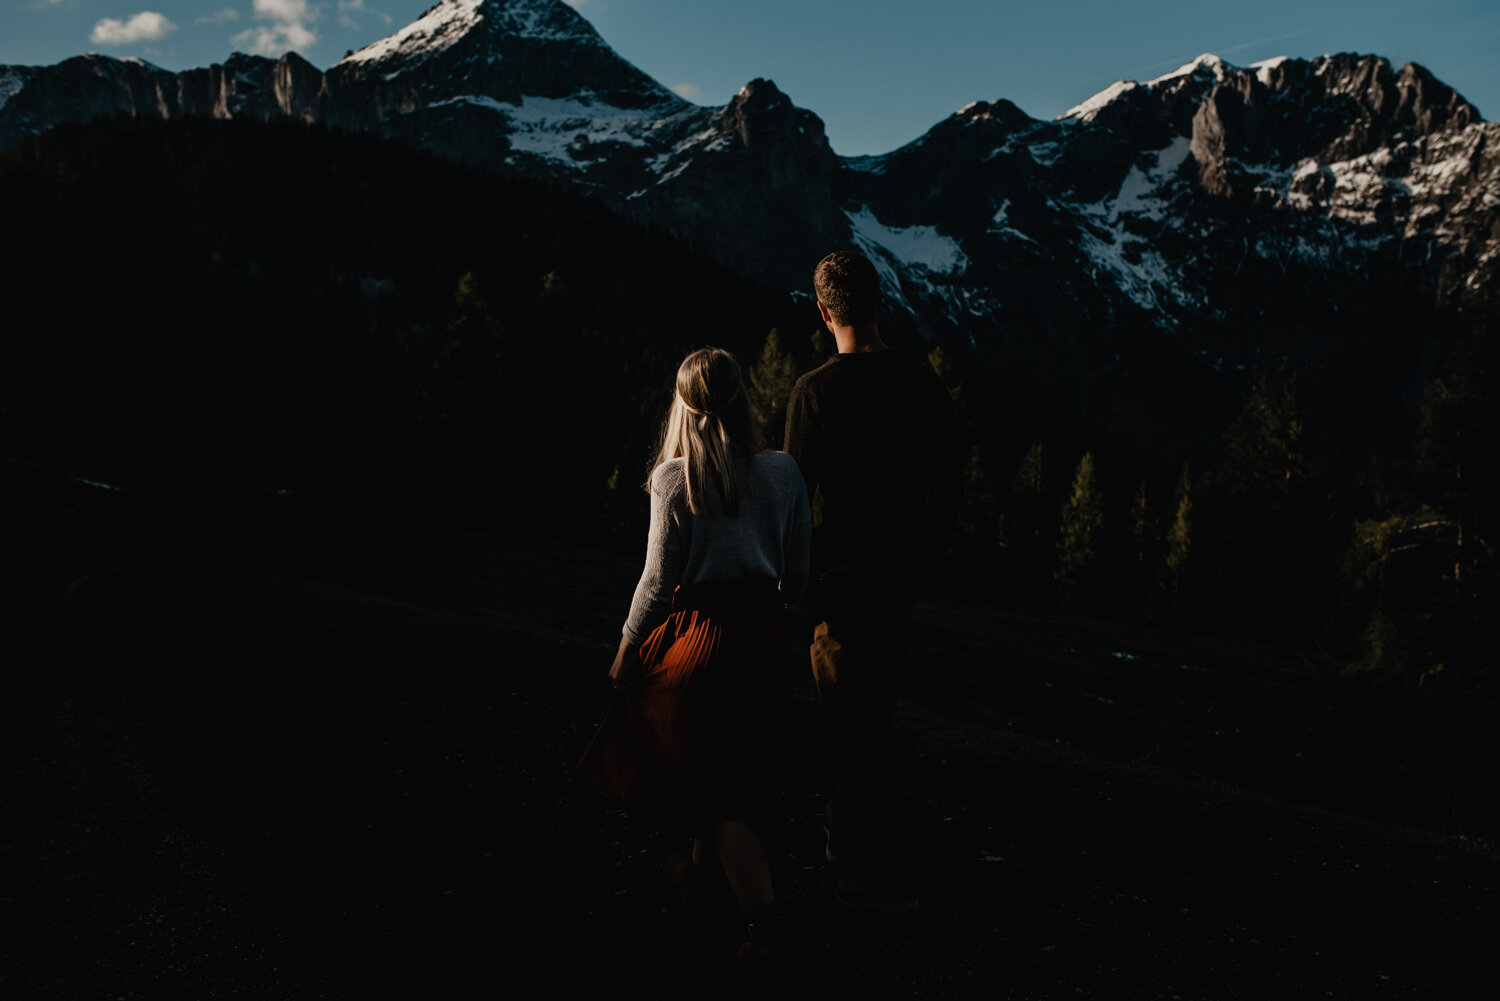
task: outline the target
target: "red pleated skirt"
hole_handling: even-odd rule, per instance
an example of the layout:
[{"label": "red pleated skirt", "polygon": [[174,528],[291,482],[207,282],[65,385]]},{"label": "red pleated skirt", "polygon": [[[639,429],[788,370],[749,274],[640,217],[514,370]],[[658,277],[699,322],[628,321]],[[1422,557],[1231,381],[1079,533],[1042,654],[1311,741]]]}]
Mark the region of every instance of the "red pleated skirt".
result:
[{"label": "red pleated skirt", "polygon": [[706,837],[718,823],[739,819],[761,833],[774,822],[777,777],[791,700],[793,640],[776,581],[756,578],[679,587],[674,594],[672,614],[641,644],[644,684],[621,696],[606,716],[578,764],[579,772],[614,798],[654,815],[657,822]]}]

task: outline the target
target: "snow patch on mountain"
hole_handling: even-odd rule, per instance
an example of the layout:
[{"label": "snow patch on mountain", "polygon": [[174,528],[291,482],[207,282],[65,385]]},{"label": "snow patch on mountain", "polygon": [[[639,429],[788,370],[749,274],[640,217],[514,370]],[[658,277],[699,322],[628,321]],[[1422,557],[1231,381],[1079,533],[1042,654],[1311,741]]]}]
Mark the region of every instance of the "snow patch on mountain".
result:
[{"label": "snow patch on mountain", "polygon": [[417,19],[393,34],[344,57],[339,64],[377,62],[396,56],[427,56],[444,50],[456,43],[484,18],[478,11],[484,0],[442,0]]},{"label": "snow patch on mountain", "polygon": [[4,106],[10,99],[24,87],[26,81],[24,76],[13,68],[6,68],[0,71],[0,109]]},{"label": "snow patch on mountain", "polygon": [[1154,223],[1172,224],[1171,200],[1165,193],[1175,185],[1178,170],[1189,154],[1189,140],[1182,136],[1155,153],[1152,161],[1144,170],[1133,164],[1114,197],[1079,206],[1048,199],[1054,210],[1071,214],[1078,220],[1079,248],[1093,267],[1096,281],[1103,271],[1125,295],[1143,309],[1158,315],[1162,323],[1174,323],[1167,306],[1184,306],[1202,298],[1187,292],[1179,274],[1150,239],[1131,231],[1129,224]]},{"label": "snow patch on mountain", "polygon": [[1061,155],[1062,145],[1056,138],[1060,132],[1052,123],[1038,122],[1031,127],[1019,130],[1007,137],[1003,144],[993,149],[983,157],[981,162],[987,163],[999,156],[1011,154],[1024,150],[1029,154],[1034,161],[1050,166]]},{"label": "snow patch on mountain", "polygon": [[950,310],[967,306],[954,284],[933,282],[932,278],[962,274],[970,262],[956,241],[939,233],[933,226],[892,227],[881,223],[866,204],[858,212],[843,211],[851,227],[852,240],[874,265],[881,278],[882,287],[892,306],[910,313],[916,313],[905,291],[906,284],[944,302]]},{"label": "snow patch on mountain", "polygon": [[1059,115],[1056,120],[1061,121],[1072,119],[1085,122],[1092,121],[1102,109],[1124,94],[1142,86],[1134,81],[1118,80],[1105,89]]},{"label": "snow patch on mountain", "polygon": [[595,103],[590,92],[581,92],[568,98],[523,97],[519,104],[504,102],[482,95],[460,95],[434,103],[431,107],[460,104],[484,108],[502,114],[510,124],[509,144],[513,151],[540,157],[577,169],[583,169],[608,156],[613,148],[621,145],[649,149],[653,135],[671,127],[675,119],[661,117],[655,109],[623,109],[603,102]]},{"label": "snow patch on mountain", "polygon": [[1108,220],[1114,224],[1122,214],[1136,215],[1158,222],[1166,219],[1170,212],[1169,201],[1161,196],[1162,189],[1174,181],[1180,168],[1190,154],[1190,140],[1186,137],[1178,137],[1171,144],[1155,153],[1154,162],[1144,172],[1139,166],[1132,164],[1115,197],[1105,206],[1101,202],[1101,208],[1107,211]]},{"label": "snow patch on mountain", "polygon": [[1438,232],[1434,227],[1451,211],[1462,211],[1465,204],[1453,205],[1452,198],[1478,189],[1480,202],[1490,195],[1500,200],[1500,169],[1492,169],[1489,178],[1475,178],[1474,171],[1486,142],[1486,131],[1495,129],[1486,123],[1477,123],[1457,133],[1425,137],[1343,161],[1325,163],[1306,157],[1288,169],[1268,169],[1256,184],[1256,192],[1297,211],[1319,214],[1368,229],[1393,221],[1401,225],[1405,237]]},{"label": "snow patch on mountain", "polygon": [[[1416,156],[1407,171],[1406,182],[1415,194],[1429,198],[1447,198],[1461,190],[1473,177],[1476,166],[1485,162],[1484,151],[1500,141],[1500,127],[1492,123],[1475,123],[1459,133],[1420,139],[1414,145],[1420,155]],[[1492,199],[1500,198],[1500,161],[1490,158],[1491,169],[1483,184],[1485,205],[1493,207]],[[1395,151],[1399,155],[1407,150],[1404,144]]]},{"label": "snow patch on mountain", "polygon": [[[645,161],[646,171],[659,175],[655,185],[661,185],[680,175],[694,163],[697,154],[725,152],[733,146],[732,136],[712,124],[689,135],[667,150]],[[699,116],[705,109],[689,105],[689,109],[674,116],[657,120],[651,127],[652,132],[675,132],[683,121]],[[645,193],[644,188],[626,197],[628,201]]]},{"label": "snow patch on mountain", "polygon": [[1255,70],[1260,82],[1267,86],[1271,86],[1271,71],[1288,61],[1289,57],[1283,55],[1252,63],[1249,68]]},{"label": "snow patch on mountain", "polygon": [[1383,205],[1393,202],[1409,204],[1411,191],[1399,178],[1387,177],[1385,172],[1390,166],[1390,153],[1386,150],[1380,150],[1366,156],[1326,165],[1334,180],[1334,185],[1329,202],[1329,215],[1372,227],[1379,219],[1379,211]]},{"label": "snow patch on mountain", "polygon": [[1062,143],[1055,141],[1030,143],[1026,146],[1027,152],[1034,161],[1041,165],[1050,167],[1055,165],[1062,155],[1064,150]]},{"label": "snow patch on mountain", "polygon": [[1080,248],[1095,267],[1108,273],[1122,292],[1144,310],[1160,314],[1162,319],[1169,319],[1165,309],[1168,304],[1179,305],[1190,301],[1177,276],[1162,254],[1147,242],[1129,234],[1119,226],[1095,232],[1086,227],[1080,230]]},{"label": "snow patch on mountain", "polygon": [[854,240],[864,249],[876,248],[881,254],[904,264],[940,274],[961,274],[969,264],[967,256],[955,240],[941,234],[932,226],[891,227],[881,223],[866,204],[857,212],[843,212],[850,223]]},{"label": "snow patch on mountain", "polygon": [[1011,201],[1008,197],[1002,203],[996,211],[986,232],[1000,236],[1022,240],[1034,244],[1038,243],[1035,239],[1009,225],[1008,215]]}]

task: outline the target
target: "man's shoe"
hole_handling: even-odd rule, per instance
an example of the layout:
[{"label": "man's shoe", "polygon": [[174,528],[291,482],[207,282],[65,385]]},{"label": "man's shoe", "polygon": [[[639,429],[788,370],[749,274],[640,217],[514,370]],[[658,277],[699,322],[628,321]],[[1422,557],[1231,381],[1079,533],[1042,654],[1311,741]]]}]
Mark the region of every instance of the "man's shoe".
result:
[{"label": "man's shoe", "polygon": [[825,838],[825,859],[829,862],[839,862],[840,858],[839,854],[835,852],[833,835],[829,826],[826,823],[822,828]]},{"label": "man's shoe", "polygon": [[741,963],[750,966],[764,966],[779,960],[782,950],[783,942],[781,915],[777,906],[773,905],[770,909],[752,914],[747,926],[746,940],[738,946],[737,955]]},{"label": "man's shoe", "polygon": [[685,856],[673,854],[668,856],[664,865],[665,876],[675,889],[684,909],[688,911],[695,911],[703,907],[705,896],[701,867]]},{"label": "man's shoe", "polygon": [[918,899],[909,879],[902,875],[887,872],[869,871],[862,874],[845,876],[838,881],[836,894],[839,900],[849,905],[877,912],[892,914],[914,913],[918,908]]},{"label": "man's shoe", "polygon": [[854,854],[850,840],[846,834],[840,831],[835,823],[832,801],[825,803],[823,832],[825,836],[825,857],[827,861],[836,863],[850,860]]}]

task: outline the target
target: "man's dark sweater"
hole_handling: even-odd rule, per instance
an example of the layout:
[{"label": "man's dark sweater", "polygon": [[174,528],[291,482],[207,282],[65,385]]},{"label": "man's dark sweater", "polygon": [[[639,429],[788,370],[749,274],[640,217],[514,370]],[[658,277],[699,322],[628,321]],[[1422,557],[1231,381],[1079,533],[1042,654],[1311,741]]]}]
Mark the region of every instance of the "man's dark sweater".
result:
[{"label": "man's dark sweater", "polygon": [[788,404],[785,449],[800,465],[812,500],[812,573],[843,567],[888,575],[909,588],[930,568],[956,505],[958,472],[954,409],[946,389],[931,370],[891,350],[840,354],[797,380]]}]

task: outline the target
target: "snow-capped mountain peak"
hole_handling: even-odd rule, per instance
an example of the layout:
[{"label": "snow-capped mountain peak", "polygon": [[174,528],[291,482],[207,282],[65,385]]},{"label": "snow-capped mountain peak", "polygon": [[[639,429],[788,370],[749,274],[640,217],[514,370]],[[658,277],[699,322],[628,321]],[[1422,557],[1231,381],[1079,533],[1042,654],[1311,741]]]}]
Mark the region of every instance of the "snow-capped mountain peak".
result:
[{"label": "snow-capped mountain peak", "polygon": [[609,49],[588,21],[562,0],[441,0],[412,22],[391,35],[345,56],[338,65],[348,67],[364,64],[380,64],[399,68],[424,61],[450,49],[479,28],[490,38],[533,43],[559,43],[569,46]]},{"label": "snow-capped mountain peak", "polygon": [[1196,82],[1205,85],[1222,82],[1239,72],[1239,68],[1228,63],[1213,53],[1205,53],[1169,73],[1144,82],[1121,79],[1058,116],[1056,121],[1090,122],[1095,120],[1101,111],[1123,97],[1138,91],[1157,92],[1165,88],[1175,90]]},{"label": "snow-capped mountain peak", "polygon": [[484,18],[479,9],[486,5],[484,0],[442,0],[422,14],[419,18],[392,34],[345,56],[339,65],[376,62],[396,57],[412,58],[444,51],[462,38]]},{"label": "snow-capped mountain peak", "polygon": [[1217,81],[1221,81],[1238,71],[1238,67],[1229,64],[1213,53],[1204,53],[1188,63],[1184,64],[1171,72],[1145,82],[1144,86],[1153,87],[1182,77],[1198,75],[1211,76]]}]

